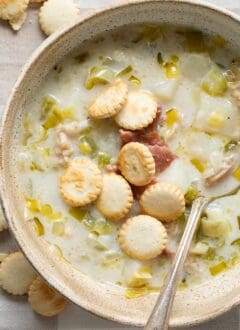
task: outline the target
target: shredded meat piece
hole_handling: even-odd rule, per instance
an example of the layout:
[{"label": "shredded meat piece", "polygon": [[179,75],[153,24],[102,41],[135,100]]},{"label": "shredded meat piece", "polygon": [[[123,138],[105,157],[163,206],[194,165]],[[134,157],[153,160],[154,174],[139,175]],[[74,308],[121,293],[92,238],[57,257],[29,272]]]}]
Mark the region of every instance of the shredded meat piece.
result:
[{"label": "shredded meat piece", "polygon": [[226,157],[219,168],[215,171],[206,177],[205,178],[205,186],[209,187],[220,181],[222,179],[227,175],[229,175],[232,169],[235,162],[235,158],[234,155],[231,155]]},{"label": "shredded meat piece", "polygon": [[56,155],[60,158],[60,164],[64,166],[66,166],[70,160],[70,159],[73,154],[73,149],[72,144],[70,139],[73,138],[78,135],[81,131],[89,126],[88,120],[84,120],[80,122],[76,121],[64,124],[60,124],[57,128],[56,133],[56,142],[55,151]]},{"label": "shredded meat piece", "polygon": [[127,131],[120,128],[120,137],[122,146],[127,143],[132,142],[139,142],[144,144],[148,147],[152,154],[154,158],[156,166],[156,171],[161,172],[165,170],[176,157],[168,148],[164,142],[159,136],[157,129],[158,125],[161,125],[163,122],[161,114],[161,109],[159,106],[156,118],[155,118],[153,123],[146,128],[141,130],[133,131]]}]

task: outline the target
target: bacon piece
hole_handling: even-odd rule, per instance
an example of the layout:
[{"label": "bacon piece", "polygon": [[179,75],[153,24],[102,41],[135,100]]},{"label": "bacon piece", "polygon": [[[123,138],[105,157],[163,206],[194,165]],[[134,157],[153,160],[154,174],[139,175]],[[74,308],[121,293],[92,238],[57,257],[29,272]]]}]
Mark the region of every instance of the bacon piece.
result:
[{"label": "bacon piece", "polygon": [[168,148],[166,145],[160,146],[162,145],[154,144],[156,145],[152,145],[148,146],[152,154],[155,161],[156,168],[156,172],[161,172],[165,170],[171,163],[176,157]]},{"label": "bacon piece", "polygon": [[162,115],[160,106],[159,108],[156,117],[151,125],[144,129],[140,130],[132,131],[127,131],[122,129],[121,128],[119,132],[122,146],[130,142],[139,142],[145,144],[150,150],[155,160],[156,168],[156,172],[161,172],[165,170],[176,157],[168,148],[164,142],[159,136],[157,131],[157,127],[163,123]]},{"label": "bacon piece", "polygon": [[147,188],[151,185],[152,185],[158,182],[158,181],[155,177],[148,185],[142,186],[137,186],[131,185],[132,190],[134,198],[137,200],[139,200],[141,196],[145,190]]}]

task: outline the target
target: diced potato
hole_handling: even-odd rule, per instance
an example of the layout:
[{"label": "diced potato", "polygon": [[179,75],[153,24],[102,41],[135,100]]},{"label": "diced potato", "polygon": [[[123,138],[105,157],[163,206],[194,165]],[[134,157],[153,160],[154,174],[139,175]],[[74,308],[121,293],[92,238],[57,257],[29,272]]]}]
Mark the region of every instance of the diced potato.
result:
[{"label": "diced potato", "polygon": [[52,226],[52,234],[53,234],[57,236],[63,236],[65,232],[65,224],[63,222],[57,221],[59,222],[54,222]]},{"label": "diced potato", "polygon": [[190,250],[191,253],[197,255],[204,255],[208,252],[209,248],[209,245],[205,243],[199,242],[195,244]]},{"label": "diced potato", "polygon": [[202,218],[201,221],[201,229],[203,234],[209,237],[218,238],[223,238],[227,236],[231,230],[231,226],[229,222],[227,220],[223,219],[218,220],[214,219]]},{"label": "diced potato", "polygon": [[194,82],[200,82],[200,81],[203,77],[210,69],[213,64],[213,63],[208,55],[198,54],[185,54],[182,58],[180,65],[181,74],[186,78]]},{"label": "diced potato", "polygon": [[176,93],[178,85],[178,81],[175,79],[170,79],[163,81],[156,85],[155,90],[156,95],[164,102],[168,102],[173,99]]},{"label": "diced potato", "polygon": [[239,113],[236,107],[230,101],[225,98],[219,97],[211,97],[205,93],[201,93],[200,100],[200,105],[192,126],[198,129],[207,133],[215,133],[220,134],[233,139],[239,139],[240,135],[240,120]]}]

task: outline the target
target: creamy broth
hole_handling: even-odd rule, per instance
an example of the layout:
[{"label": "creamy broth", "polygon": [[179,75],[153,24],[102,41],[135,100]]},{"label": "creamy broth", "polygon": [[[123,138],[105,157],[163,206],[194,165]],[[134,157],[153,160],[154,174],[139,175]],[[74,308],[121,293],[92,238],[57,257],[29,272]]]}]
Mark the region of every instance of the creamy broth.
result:
[{"label": "creamy broth", "polygon": [[[127,297],[133,297],[160,289],[162,285],[181,237],[191,204],[197,193],[211,190],[214,194],[221,195],[221,191],[227,187],[233,188],[239,184],[240,176],[239,158],[240,116],[235,89],[236,81],[240,78],[238,63],[227,47],[227,42],[219,36],[210,37],[183,29],[145,25],[126,27],[113,33],[107,33],[83,45],[77,53],[70,56],[53,68],[32,101],[28,106],[23,122],[22,143],[19,147],[18,166],[26,201],[25,214],[26,220],[35,226],[37,234],[43,238],[69,265],[101,282],[107,282],[124,288]],[[118,126],[113,119],[89,120],[87,109],[92,100],[110,83],[119,78],[128,83],[130,90],[142,89],[152,92],[161,104],[163,122],[158,127],[158,133],[176,157],[165,170],[157,174],[157,181],[175,183],[181,188],[187,201],[186,211],[178,220],[166,225],[168,235],[168,244],[165,252],[151,261],[143,262],[127,257],[118,245],[118,230],[125,219],[117,223],[110,222],[99,213],[93,204],[80,208],[72,208],[62,200],[59,190],[59,178],[64,170],[64,166],[61,152],[56,151],[58,128],[76,121],[80,124],[79,133],[71,136],[67,140],[73,151],[69,158],[72,159],[77,156],[89,157],[100,167],[103,174],[111,166],[115,165],[121,144]],[[239,261],[240,253],[240,192],[232,196],[220,198],[209,204],[203,215],[192,245],[191,251],[185,266],[184,276],[180,288],[204,281],[233,266]],[[206,187],[206,177],[211,179],[219,170],[221,164],[229,164],[229,159],[233,161],[225,179]],[[127,218],[140,212],[137,198]]]}]

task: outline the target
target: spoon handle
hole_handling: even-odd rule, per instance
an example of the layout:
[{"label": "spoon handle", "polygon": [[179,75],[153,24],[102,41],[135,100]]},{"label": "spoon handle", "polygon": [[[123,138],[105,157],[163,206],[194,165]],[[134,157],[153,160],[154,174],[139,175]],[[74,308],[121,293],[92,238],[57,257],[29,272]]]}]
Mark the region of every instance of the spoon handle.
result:
[{"label": "spoon handle", "polygon": [[191,211],[183,234],[176,254],[161,293],[158,298],[154,308],[150,316],[144,329],[147,330],[167,330],[168,328],[169,320],[173,302],[177,288],[182,277],[182,272],[184,263],[188,254],[189,249],[198,223],[199,218],[204,207],[209,201],[209,199],[204,197],[199,197],[193,202]]}]

